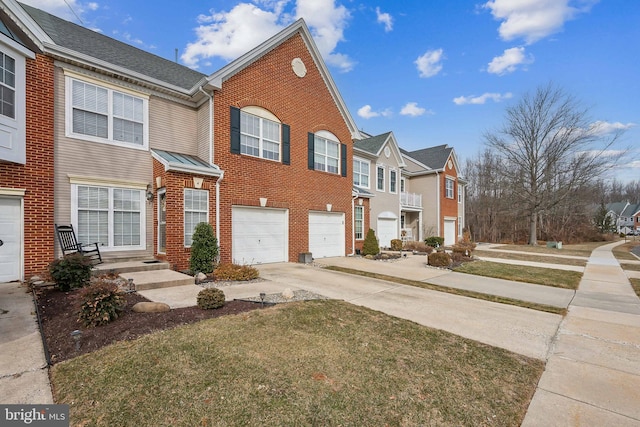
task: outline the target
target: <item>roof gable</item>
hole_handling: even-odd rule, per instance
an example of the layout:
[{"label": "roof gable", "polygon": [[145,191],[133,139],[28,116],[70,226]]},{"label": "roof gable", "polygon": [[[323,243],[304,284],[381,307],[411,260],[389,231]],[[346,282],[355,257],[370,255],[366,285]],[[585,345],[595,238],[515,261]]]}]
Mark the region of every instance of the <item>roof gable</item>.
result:
[{"label": "roof gable", "polygon": [[260,58],[273,50],[287,40],[298,34],[301,36],[329,91],[349,130],[353,139],[357,139],[361,137],[358,129],[332,78],[324,61],[321,56],[304,20],[301,18],[294,23],[243,55],[212,74],[207,79],[211,85],[217,88],[221,88],[224,82],[250,65]]},{"label": "roof gable", "polygon": [[355,141],[354,144],[354,150],[364,152],[372,155],[376,157],[380,157],[385,147],[389,147],[396,158],[399,167],[405,167],[406,165],[400,149],[392,132],[388,132],[383,134]]},{"label": "roof gable", "polygon": [[405,150],[405,154],[432,169],[437,170],[443,170],[453,151],[453,149],[445,144],[409,152]]}]

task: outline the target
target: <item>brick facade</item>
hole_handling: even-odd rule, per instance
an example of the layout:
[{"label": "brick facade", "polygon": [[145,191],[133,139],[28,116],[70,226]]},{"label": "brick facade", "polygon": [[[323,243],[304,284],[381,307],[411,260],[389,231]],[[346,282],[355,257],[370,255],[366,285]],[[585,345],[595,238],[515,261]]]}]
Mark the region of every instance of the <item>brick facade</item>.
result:
[{"label": "brick facade", "polygon": [[[223,262],[231,262],[232,246],[231,208],[235,205],[258,206],[260,198],[267,198],[267,207],[287,208],[289,212],[289,261],[296,262],[300,253],[309,251],[309,210],[326,211],[327,204],[332,204],[332,211],[345,213],[345,253],[352,253],[352,216],[351,201],[352,179],[352,151],[351,134],[301,36],[296,34],[223,83],[223,89],[214,93],[215,162],[226,172],[221,184],[220,199],[221,229],[221,258]],[[247,106],[259,106],[273,113],[281,122],[290,126],[291,134],[291,152],[290,165],[254,157],[230,153],[230,106],[241,108]],[[309,170],[307,164],[307,133],[322,130],[331,132],[347,145],[347,176]],[[307,74],[302,79],[292,72],[291,62],[296,57],[301,58],[307,69]]]},{"label": "brick facade", "polygon": [[0,187],[26,189],[24,201],[24,276],[27,278],[35,274],[42,274],[53,259],[55,238],[53,217],[54,205],[54,133],[53,100],[54,68],[53,59],[38,54],[34,60],[26,59],[26,164],[0,163]]},{"label": "brick facade", "polygon": [[[440,180],[439,184],[440,188],[440,224],[441,236],[444,237],[444,222],[446,217],[456,218],[456,239],[457,241],[458,218],[459,214],[458,209],[458,177],[455,162],[452,162],[451,168],[447,165],[445,165],[445,171],[440,176]],[[453,198],[446,198],[446,181],[447,177],[454,179]]]}]

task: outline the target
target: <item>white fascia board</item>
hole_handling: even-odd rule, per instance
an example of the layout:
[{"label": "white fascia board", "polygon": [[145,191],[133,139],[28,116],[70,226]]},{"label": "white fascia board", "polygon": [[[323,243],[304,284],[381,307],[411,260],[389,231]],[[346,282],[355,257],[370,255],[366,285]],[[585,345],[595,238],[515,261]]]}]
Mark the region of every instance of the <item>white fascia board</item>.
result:
[{"label": "white fascia board", "polygon": [[4,0],[0,3],[0,7],[9,15],[25,34],[27,34],[34,43],[42,50],[45,43],[53,44],[53,40],[48,35],[15,0]]},{"label": "white fascia board", "polygon": [[35,53],[28,48],[12,39],[8,37],[1,33],[0,34],[0,42],[8,46],[12,49],[16,51],[26,58],[35,59]]},{"label": "white fascia board", "polygon": [[278,33],[256,47],[209,76],[207,79],[210,85],[216,88],[220,89],[225,81],[257,60],[287,40],[296,33],[300,33],[333,98],[347,125],[351,133],[352,139],[361,139],[362,137],[334,82],[324,61],[322,58],[303,18],[300,18],[293,24]]},{"label": "white fascia board", "polygon": [[425,169],[425,171],[417,172],[412,172],[415,174],[421,174],[425,172],[428,173],[433,173],[437,171],[435,170],[430,168],[414,158],[408,155],[404,154],[401,153],[402,156],[412,160],[411,161]]}]

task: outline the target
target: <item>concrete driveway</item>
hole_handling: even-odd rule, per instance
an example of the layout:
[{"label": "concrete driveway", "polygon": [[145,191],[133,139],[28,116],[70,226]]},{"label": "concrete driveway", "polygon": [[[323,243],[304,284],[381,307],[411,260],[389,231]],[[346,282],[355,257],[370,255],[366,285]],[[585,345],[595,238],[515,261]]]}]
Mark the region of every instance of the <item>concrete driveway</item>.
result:
[{"label": "concrete driveway", "polygon": [[[443,330],[490,345],[542,360],[546,359],[553,338],[563,317],[558,315],[439,292],[332,271],[305,264],[282,263],[257,266],[261,276],[271,282],[270,287],[276,284],[293,290],[302,289],[376,310],[423,325]],[[446,273],[443,269],[430,272],[421,271],[423,279],[432,274],[440,275]],[[233,290],[225,288],[225,294]],[[330,260],[320,260],[326,264]]]}]

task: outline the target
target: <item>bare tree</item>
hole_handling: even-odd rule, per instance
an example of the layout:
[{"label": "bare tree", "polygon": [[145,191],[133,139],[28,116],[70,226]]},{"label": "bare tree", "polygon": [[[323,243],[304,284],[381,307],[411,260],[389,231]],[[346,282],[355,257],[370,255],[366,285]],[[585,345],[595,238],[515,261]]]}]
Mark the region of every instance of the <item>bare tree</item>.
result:
[{"label": "bare tree", "polygon": [[506,109],[505,123],[499,130],[485,133],[484,138],[488,147],[503,160],[504,167],[495,171],[512,184],[511,203],[520,206],[528,217],[528,243],[534,246],[537,242],[537,225],[540,217],[571,197],[574,192],[592,182],[612,167],[623,154],[611,155],[610,150],[621,132],[604,135],[601,126],[589,120],[588,111],[579,104],[575,98],[551,84],[536,89],[535,94],[525,94],[518,103]]}]

